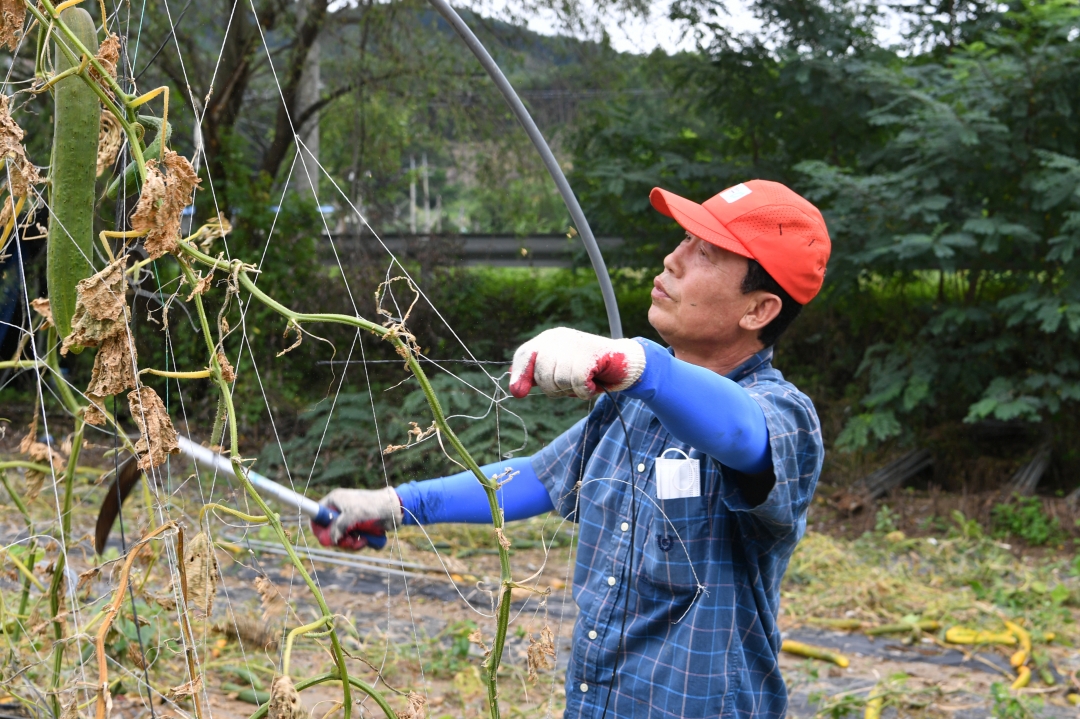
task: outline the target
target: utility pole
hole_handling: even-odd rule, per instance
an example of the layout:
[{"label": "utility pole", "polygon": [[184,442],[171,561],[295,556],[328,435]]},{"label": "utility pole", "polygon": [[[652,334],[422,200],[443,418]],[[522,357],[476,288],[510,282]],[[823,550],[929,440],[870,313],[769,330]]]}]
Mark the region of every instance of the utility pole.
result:
[{"label": "utility pole", "polygon": [[429,182],[429,175],[426,151],[422,155],[422,177],[423,187],[424,209],[425,211],[424,216],[425,234],[430,235],[432,228],[431,207],[430,203]]},{"label": "utility pole", "polygon": [[416,207],[416,168],[415,157],[410,154],[410,202],[409,227],[411,235],[416,235],[417,229],[416,222],[417,218]]}]

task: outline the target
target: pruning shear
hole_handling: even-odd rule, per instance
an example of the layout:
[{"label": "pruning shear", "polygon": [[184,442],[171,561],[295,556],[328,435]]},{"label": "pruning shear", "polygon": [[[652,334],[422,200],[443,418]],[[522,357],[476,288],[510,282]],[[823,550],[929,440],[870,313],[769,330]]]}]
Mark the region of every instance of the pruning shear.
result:
[{"label": "pruning shear", "polygon": [[[97,521],[95,536],[95,550],[99,555],[103,552],[110,532],[122,504],[141,476],[136,457],[131,456],[117,470],[116,477],[102,504]],[[248,479],[261,495],[267,496],[288,507],[293,508],[311,519],[314,524],[325,527],[330,525],[339,513],[254,471],[247,471]],[[235,477],[232,462],[226,457],[181,436],[178,440],[180,452],[198,465],[230,477]],[[365,539],[368,546],[377,549],[383,548],[387,541],[385,533],[374,530],[370,532],[353,530],[354,539]]]}]

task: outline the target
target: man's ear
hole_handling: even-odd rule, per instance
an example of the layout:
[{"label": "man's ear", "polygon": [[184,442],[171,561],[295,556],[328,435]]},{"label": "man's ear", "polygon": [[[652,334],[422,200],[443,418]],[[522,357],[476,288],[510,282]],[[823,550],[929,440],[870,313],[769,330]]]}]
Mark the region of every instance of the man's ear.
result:
[{"label": "man's ear", "polygon": [[782,301],[777,295],[763,291],[751,293],[751,301],[739,322],[740,327],[749,331],[759,331],[770,323],[778,316],[782,308]]}]

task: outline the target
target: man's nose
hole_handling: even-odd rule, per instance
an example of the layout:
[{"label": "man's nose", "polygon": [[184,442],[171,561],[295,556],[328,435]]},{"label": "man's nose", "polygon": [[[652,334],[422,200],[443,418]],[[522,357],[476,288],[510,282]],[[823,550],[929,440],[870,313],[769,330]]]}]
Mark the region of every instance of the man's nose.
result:
[{"label": "man's nose", "polygon": [[681,274],[681,270],[683,259],[681,252],[684,244],[680,244],[664,258],[663,265],[665,270],[670,273],[677,276]]}]

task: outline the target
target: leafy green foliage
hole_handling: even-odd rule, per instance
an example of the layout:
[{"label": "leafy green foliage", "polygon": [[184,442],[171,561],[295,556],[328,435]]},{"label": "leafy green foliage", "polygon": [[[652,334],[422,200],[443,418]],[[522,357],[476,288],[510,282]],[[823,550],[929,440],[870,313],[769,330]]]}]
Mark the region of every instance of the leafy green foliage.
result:
[{"label": "leafy green foliage", "polygon": [[1047,516],[1041,498],[1016,496],[1009,502],[995,505],[991,511],[991,525],[994,536],[1001,538],[1018,538],[1031,545],[1038,546],[1050,543],[1054,544],[1064,541],[1065,536],[1058,518]]},{"label": "leafy green foliage", "polygon": [[[335,401],[327,398],[302,417],[307,431],[281,445],[271,444],[262,450],[258,470],[280,479],[292,475],[293,481],[377,487],[412,479],[424,479],[461,471],[444,455],[437,436],[431,436],[416,445],[384,455],[382,450],[389,445],[407,445],[413,438],[408,434],[413,421],[423,431],[430,423],[430,414],[423,392],[412,382],[380,392],[340,394]],[[470,371],[458,375],[438,374],[431,381],[452,428],[479,463],[484,464],[512,456],[533,453],[585,415],[588,406],[576,400],[550,400],[540,395],[497,403],[491,398],[505,395],[485,373]]]},{"label": "leafy green foliage", "polygon": [[1002,682],[994,682],[991,686],[991,696],[993,703],[991,711],[994,719],[1029,719],[1037,715],[1038,710],[1042,708],[1043,703],[1041,697],[1035,696],[1023,696],[1015,694]]}]

